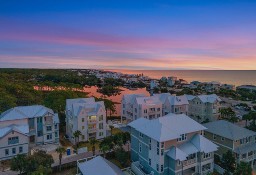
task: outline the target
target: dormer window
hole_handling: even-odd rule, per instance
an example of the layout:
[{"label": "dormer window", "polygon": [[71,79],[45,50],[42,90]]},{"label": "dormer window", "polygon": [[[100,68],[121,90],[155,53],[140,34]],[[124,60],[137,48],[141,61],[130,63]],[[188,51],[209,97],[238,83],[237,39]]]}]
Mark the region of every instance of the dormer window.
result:
[{"label": "dormer window", "polygon": [[181,134],[179,138],[176,140],[179,142],[186,140],[187,140],[187,134]]}]

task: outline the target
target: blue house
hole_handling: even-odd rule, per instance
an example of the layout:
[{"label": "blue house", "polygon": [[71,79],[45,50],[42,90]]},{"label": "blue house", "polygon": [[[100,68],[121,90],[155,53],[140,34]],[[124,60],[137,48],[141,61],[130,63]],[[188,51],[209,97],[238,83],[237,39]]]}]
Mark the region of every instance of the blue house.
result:
[{"label": "blue house", "polygon": [[171,113],[157,119],[150,120],[143,118],[134,121],[129,124],[131,128],[131,155],[132,163],[131,167],[135,174],[142,175],[148,174],[161,175],[165,175],[208,174],[209,172],[213,172],[214,158],[214,151],[216,151],[218,146],[202,136],[206,128],[184,114],[173,114]]}]

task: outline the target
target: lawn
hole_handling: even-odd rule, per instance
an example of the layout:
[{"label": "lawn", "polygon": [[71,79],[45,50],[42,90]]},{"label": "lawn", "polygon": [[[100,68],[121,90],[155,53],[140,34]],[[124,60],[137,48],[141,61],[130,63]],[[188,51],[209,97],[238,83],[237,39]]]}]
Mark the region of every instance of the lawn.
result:
[{"label": "lawn", "polygon": [[[88,148],[88,151],[92,151],[92,145],[88,142],[80,142],[79,144],[79,148],[86,147]],[[95,145],[96,150],[99,150],[99,146],[100,142],[97,142]]]},{"label": "lawn", "polygon": [[60,133],[60,142],[63,147],[71,147],[72,145],[70,141],[64,138],[64,134],[62,133]]},{"label": "lawn", "polygon": [[113,128],[112,131],[113,136],[114,135],[118,133],[123,132],[123,131],[118,128]]},{"label": "lawn", "polygon": [[73,168],[67,169],[60,172],[53,173],[52,175],[75,175],[77,172],[77,168],[75,167]]}]

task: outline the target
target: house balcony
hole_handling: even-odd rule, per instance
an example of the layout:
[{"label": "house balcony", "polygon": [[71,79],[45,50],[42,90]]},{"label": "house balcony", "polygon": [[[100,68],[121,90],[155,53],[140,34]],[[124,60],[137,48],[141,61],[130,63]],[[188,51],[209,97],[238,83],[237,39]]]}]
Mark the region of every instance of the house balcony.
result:
[{"label": "house balcony", "polygon": [[194,159],[190,159],[183,162],[183,165],[184,169],[189,168],[195,166],[196,162],[197,164],[197,160],[195,157]]},{"label": "house balcony", "polygon": [[34,128],[30,128],[29,131],[29,135],[31,136],[36,135],[36,129]]},{"label": "house balcony", "polygon": [[88,124],[93,124],[97,123],[97,120],[88,120],[88,122],[87,120]]},{"label": "house balcony", "polygon": [[131,170],[137,175],[153,175],[153,173],[147,173],[143,168],[143,166],[138,162],[140,161],[135,161],[137,162],[132,162],[131,166]]},{"label": "house balcony", "polygon": [[149,110],[148,113],[149,114],[155,114],[157,112],[153,110]]},{"label": "house balcony", "polygon": [[97,128],[88,128],[87,132],[88,130],[88,133],[93,133],[97,132]]}]

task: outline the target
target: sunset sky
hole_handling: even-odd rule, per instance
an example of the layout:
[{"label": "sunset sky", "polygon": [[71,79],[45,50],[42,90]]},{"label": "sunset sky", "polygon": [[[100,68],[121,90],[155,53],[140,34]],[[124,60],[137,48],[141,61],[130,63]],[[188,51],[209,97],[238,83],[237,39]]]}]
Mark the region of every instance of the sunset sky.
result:
[{"label": "sunset sky", "polygon": [[195,69],[230,69],[234,70],[243,69],[256,69],[256,0],[250,0],[135,0],[29,0],[1,0],[0,5],[0,67],[37,68],[92,68],[115,69],[152,69],[156,70]]}]

